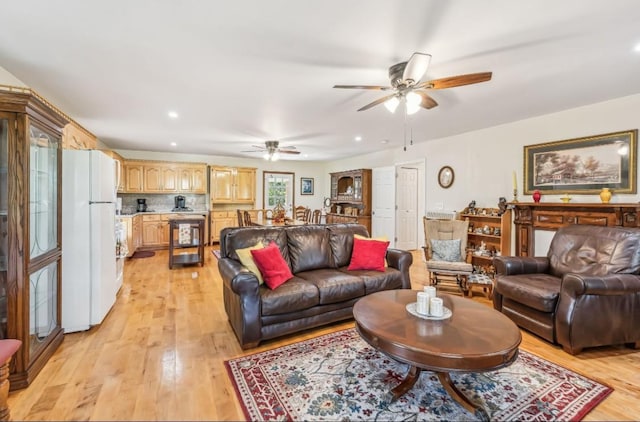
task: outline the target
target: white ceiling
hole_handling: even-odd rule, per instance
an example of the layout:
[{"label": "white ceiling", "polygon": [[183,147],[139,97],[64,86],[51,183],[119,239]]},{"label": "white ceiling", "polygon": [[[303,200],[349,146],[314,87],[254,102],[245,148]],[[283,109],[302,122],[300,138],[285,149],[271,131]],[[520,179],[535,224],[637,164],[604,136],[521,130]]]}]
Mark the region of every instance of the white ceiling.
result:
[{"label": "white ceiling", "polygon": [[[326,160],[401,146],[405,136],[419,142],[633,94],[640,93],[640,54],[633,49],[640,43],[640,4],[635,0],[487,0],[483,1],[441,0],[244,0],[222,1],[186,0],[22,0],[3,3],[0,30],[0,66],[62,109],[111,148],[257,157],[258,153],[239,153],[269,139],[279,139],[282,145],[295,145],[302,153],[285,159]],[[405,125],[403,113],[391,114],[381,105],[360,113],[355,110],[385,94],[381,92],[332,89],[333,84],[388,85],[387,67],[407,59],[416,51],[433,55],[425,79],[492,70],[494,78],[490,82],[430,92],[440,106],[408,117]],[[180,113],[176,121],[166,117],[170,109]]]}]

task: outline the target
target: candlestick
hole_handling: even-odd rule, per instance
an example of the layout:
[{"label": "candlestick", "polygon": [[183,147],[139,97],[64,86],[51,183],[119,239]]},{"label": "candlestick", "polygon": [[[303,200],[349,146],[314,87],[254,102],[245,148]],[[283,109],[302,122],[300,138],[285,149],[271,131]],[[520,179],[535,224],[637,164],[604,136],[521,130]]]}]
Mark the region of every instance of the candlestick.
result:
[{"label": "candlestick", "polygon": [[512,202],[515,203],[519,202],[518,199],[518,193],[517,189],[514,189],[513,192],[513,197]]},{"label": "candlestick", "polygon": [[513,171],[512,176],[513,174],[513,188],[515,192],[517,189],[517,180],[516,171]]}]

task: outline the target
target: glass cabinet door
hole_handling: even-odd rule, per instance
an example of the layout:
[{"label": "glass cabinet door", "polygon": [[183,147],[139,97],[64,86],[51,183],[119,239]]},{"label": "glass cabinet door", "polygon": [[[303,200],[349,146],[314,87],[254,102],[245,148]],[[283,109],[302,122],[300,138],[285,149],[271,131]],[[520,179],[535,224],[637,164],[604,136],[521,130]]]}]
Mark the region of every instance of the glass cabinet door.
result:
[{"label": "glass cabinet door", "polygon": [[58,247],[58,217],[57,213],[58,207],[57,199],[58,195],[57,189],[58,185],[58,155],[59,139],[47,133],[32,125],[30,129],[30,181],[29,185],[30,193],[30,228],[29,233],[30,259],[32,260]]},{"label": "glass cabinet door", "polygon": [[9,248],[8,241],[8,163],[9,119],[0,116],[0,339],[6,338],[7,334],[7,285],[8,277],[7,270],[8,252]]}]

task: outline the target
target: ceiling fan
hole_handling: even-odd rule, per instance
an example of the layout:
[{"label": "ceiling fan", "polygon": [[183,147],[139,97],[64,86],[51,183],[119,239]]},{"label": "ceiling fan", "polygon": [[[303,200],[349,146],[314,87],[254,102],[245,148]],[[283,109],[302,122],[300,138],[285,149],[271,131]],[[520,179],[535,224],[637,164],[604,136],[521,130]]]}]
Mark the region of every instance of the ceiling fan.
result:
[{"label": "ceiling fan", "polygon": [[270,140],[266,141],[264,146],[254,145],[251,146],[257,149],[253,150],[243,151],[240,152],[263,152],[265,160],[273,161],[277,161],[279,158],[279,154],[300,154],[300,152],[296,150],[296,146],[287,146],[279,147],[279,141],[275,140]]},{"label": "ceiling fan", "polygon": [[372,102],[362,107],[357,111],[364,111],[382,103],[393,113],[403,100],[406,105],[407,114],[412,114],[418,111],[420,107],[430,109],[437,106],[437,102],[425,91],[432,89],[443,89],[489,81],[492,76],[492,72],[482,72],[448,77],[421,82],[420,81],[426,72],[431,58],[429,54],[415,52],[408,61],[392,65],[389,69],[390,86],[360,85],[334,85],[334,88],[349,89],[358,89],[388,91],[392,91],[393,93]]}]

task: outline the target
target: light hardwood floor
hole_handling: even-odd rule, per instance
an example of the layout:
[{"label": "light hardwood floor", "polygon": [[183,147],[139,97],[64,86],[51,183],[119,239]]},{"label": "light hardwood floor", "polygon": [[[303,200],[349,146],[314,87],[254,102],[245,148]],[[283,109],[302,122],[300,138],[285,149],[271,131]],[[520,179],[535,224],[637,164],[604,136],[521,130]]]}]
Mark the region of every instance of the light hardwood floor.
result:
[{"label": "light hardwood floor", "polygon": [[[217,261],[207,247],[205,266],[168,269],[167,251],[158,251],[153,258],[128,260],[125,269],[125,281],[114,307],[101,326],[85,332],[66,335],[61,346],[29,388],[10,393],[9,404],[13,420],[242,420],[243,415],[224,366],[224,360],[244,354],[267,349],[353,326],[351,321],[268,342],[249,352],[241,350],[227,321],[222,302],[221,280],[217,270]],[[522,348],[549,360],[612,386],[616,390],[584,420],[637,420],[640,416],[640,351],[617,347],[590,349],[575,357],[523,331]],[[416,251],[412,268],[413,289],[421,289],[427,277],[420,255]],[[477,293],[473,299],[490,305],[489,301]]]}]

